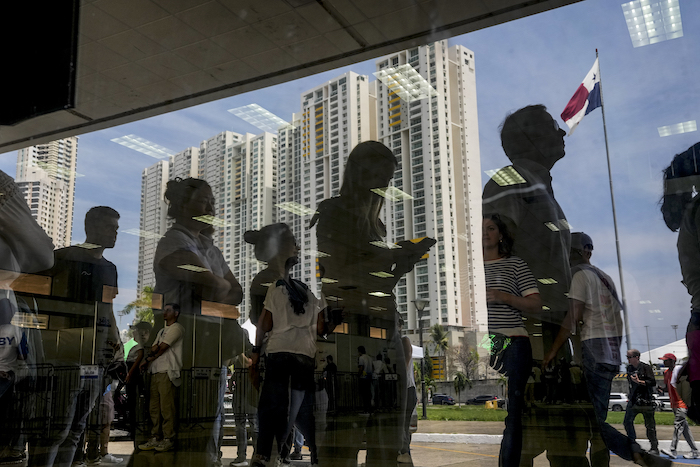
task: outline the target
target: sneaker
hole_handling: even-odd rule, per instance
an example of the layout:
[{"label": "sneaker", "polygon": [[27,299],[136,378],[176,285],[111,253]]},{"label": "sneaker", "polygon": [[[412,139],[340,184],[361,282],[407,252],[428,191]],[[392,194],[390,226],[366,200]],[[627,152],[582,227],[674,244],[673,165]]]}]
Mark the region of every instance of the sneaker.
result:
[{"label": "sneaker", "polygon": [[173,449],[174,448],[174,444],[172,440],[166,438],[155,447],[155,450],[161,452],[169,451]]},{"label": "sneaker", "polygon": [[300,451],[294,451],[294,452],[290,454],[289,458],[292,460],[300,460],[302,459],[302,455]]},{"label": "sneaker", "polygon": [[674,450],[661,449],[660,452],[665,455],[672,459],[676,459],[677,457],[677,452],[678,451]]},{"label": "sneaker", "polygon": [[687,459],[696,459],[700,458],[700,451],[696,451],[693,451],[689,454],[685,454],[683,457]]},{"label": "sneaker", "polygon": [[0,465],[17,464],[21,464],[24,460],[22,456],[20,455],[10,455],[0,458]]},{"label": "sneaker", "polygon": [[232,461],[228,464],[232,467],[247,467],[248,463],[245,457],[237,457],[237,458]]},{"label": "sneaker", "polygon": [[402,453],[398,455],[397,460],[398,463],[412,463],[412,459],[409,453]]},{"label": "sneaker", "polygon": [[26,459],[27,457],[26,451],[22,450],[14,449],[10,449],[9,452],[8,457],[21,457],[22,459]]},{"label": "sneaker", "polygon": [[653,448],[648,451],[648,453],[657,456],[661,455],[660,454],[658,448]]},{"label": "sneaker", "polygon": [[117,464],[123,462],[123,458],[117,457],[111,454],[106,454],[101,458],[102,463],[111,464]]},{"label": "sneaker", "polygon": [[149,441],[143,444],[141,444],[137,447],[141,450],[147,451],[156,449],[160,444],[161,443],[157,438],[153,437],[154,438],[149,439]]},{"label": "sneaker", "polygon": [[264,458],[260,455],[255,454],[252,460],[251,461],[250,467],[267,467],[267,462],[270,460]]},{"label": "sneaker", "polygon": [[93,459],[89,459],[87,460],[87,464],[88,466],[99,465],[101,462],[101,458],[99,455],[97,458]]}]

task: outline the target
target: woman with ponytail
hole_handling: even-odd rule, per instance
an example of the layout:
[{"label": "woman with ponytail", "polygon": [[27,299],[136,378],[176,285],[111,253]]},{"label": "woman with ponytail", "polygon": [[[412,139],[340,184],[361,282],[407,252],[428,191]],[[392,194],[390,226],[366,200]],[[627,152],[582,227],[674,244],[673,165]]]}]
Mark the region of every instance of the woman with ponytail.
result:
[{"label": "woman with ponytail", "polygon": [[273,440],[277,441],[280,458],[284,459],[289,452],[288,438],[295,423],[302,432],[310,449],[312,466],[319,464],[315,440],[314,397],[315,391],[314,374],[317,336],[324,334],[324,321],[321,303],[304,283],[290,277],[290,270],[298,261],[299,250],[292,232],[286,224],[274,224],[263,227],[260,231],[245,232],[244,241],[255,245],[256,258],[267,263],[267,268],[254,279],[254,284],[259,276],[270,279],[257,326],[255,345],[253,349],[251,370],[254,382],[259,381],[260,357],[264,341],[265,369],[258,410],[260,432],[254,458],[250,467],[264,466],[271,459]]}]

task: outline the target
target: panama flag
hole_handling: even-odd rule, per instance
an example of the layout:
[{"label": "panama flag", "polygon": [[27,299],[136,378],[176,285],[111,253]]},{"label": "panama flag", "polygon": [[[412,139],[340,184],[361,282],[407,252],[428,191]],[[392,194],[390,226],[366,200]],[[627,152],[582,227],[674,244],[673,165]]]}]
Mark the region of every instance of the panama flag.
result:
[{"label": "panama flag", "polygon": [[592,68],[578,88],[560,116],[570,129],[569,135],[571,135],[576,127],[585,116],[595,109],[601,106],[599,62],[597,58]]}]

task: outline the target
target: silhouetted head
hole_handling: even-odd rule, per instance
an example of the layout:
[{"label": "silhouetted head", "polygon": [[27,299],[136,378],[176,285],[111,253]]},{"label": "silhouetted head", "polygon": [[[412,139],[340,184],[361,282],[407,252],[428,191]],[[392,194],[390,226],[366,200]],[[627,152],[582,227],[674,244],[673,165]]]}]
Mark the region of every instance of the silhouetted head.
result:
[{"label": "silhouetted head", "polygon": [[256,258],[260,261],[269,262],[274,258],[279,256],[283,256],[285,261],[293,258],[298,260],[298,248],[293,233],[287,224],[280,223],[265,226],[259,230],[246,231],[244,235],[244,240],[248,243],[253,244]]},{"label": "silhouetted head", "polygon": [[358,144],[349,155],[345,168],[343,182],[340,192],[340,197],[344,200],[346,205],[354,210],[357,220],[356,230],[348,233],[359,239],[364,239],[368,238],[372,241],[379,240],[386,235],[386,228],[379,218],[384,201],[384,197],[374,191],[378,189],[387,189],[397,167],[397,161],[391,150],[379,142],[373,141],[369,141]]},{"label": "silhouetted head", "polygon": [[498,252],[500,257],[508,257],[512,255],[512,251],[514,240],[507,226],[500,217],[500,214],[486,214],[483,216],[482,231],[482,244],[485,248],[489,246],[493,246],[498,245]]},{"label": "silhouetted head", "polygon": [[117,234],[119,225],[118,221],[120,217],[119,213],[112,208],[104,206],[97,206],[92,208],[86,213],[85,222],[86,242],[101,246],[105,248],[113,248],[116,242]]},{"label": "silhouetted head", "polygon": [[343,182],[340,192],[341,196],[373,196],[372,189],[388,187],[397,166],[396,158],[391,150],[381,143],[374,141],[368,141],[357,144],[348,157],[344,173]]},{"label": "silhouetted head", "polygon": [[361,355],[366,353],[366,350],[364,346],[358,346],[358,350],[357,348],[359,354],[361,354]]},{"label": "silhouetted head", "polygon": [[327,363],[333,363],[333,356],[331,355],[327,355],[326,358]]},{"label": "silhouetted head", "polygon": [[666,225],[673,231],[677,231],[680,226],[686,206],[693,198],[693,194],[700,186],[698,176],[700,172],[700,143],[696,143],[687,150],[675,156],[670,166],[663,170],[664,186],[664,192],[661,209]]},{"label": "silhouetted head", "polygon": [[[211,188],[207,182],[200,179],[190,178],[182,179],[178,177],[173,180],[168,181],[166,187],[165,198],[169,204],[168,209],[168,216],[175,218],[177,222],[186,221],[202,216],[213,216],[215,202]],[[203,222],[202,225],[212,225]]]},{"label": "silhouetted head", "polygon": [[531,105],[520,109],[507,116],[501,126],[501,138],[502,146],[509,159],[513,162],[519,159],[525,159],[534,161],[550,170],[555,163],[565,155],[563,138],[567,133],[559,128],[558,124],[547,111],[545,105]]},{"label": "silhouetted head", "polygon": [[164,320],[167,322],[171,320],[176,322],[180,313],[181,308],[180,308],[179,304],[173,303],[169,303],[164,306],[163,313]]}]

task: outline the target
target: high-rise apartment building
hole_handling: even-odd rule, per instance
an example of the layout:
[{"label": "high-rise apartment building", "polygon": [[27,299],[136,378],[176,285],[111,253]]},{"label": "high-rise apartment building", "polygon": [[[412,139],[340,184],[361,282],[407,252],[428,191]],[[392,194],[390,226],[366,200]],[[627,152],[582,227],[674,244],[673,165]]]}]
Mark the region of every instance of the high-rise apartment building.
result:
[{"label": "high-rise apartment building", "polygon": [[438,323],[455,333],[450,339],[461,337],[461,330],[486,331],[487,317],[481,242],[481,186],[474,53],[460,45],[448,48],[446,40],[386,56],[377,61],[378,74],[392,78],[380,80],[377,85],[377,113],[379,140],[394,151],[399,163],[393,182],[395,187],[408,194],[386,204],[387,242],[431,236],[439,242],[430,250],[428,258],[420,261],[413,270],[399,281],[396,291],[398,309],[406,321],[409,335],[419,328],[419,320],[412,301],[419,298],[428,299],[430,304],[423,312],[423,328]]},{"label": "high-rise apartment building", "polygon": [[[192,177],[204,179],[210,184],[216,201],[214,242],[222,252],[234,275],[241,284],[248,284],[261,268],[254,256],[253,247],[242,240],[246,230],[260,228],[275,221],[277,162],[277,137],[269,132],[260,135],[242,134],[226,131],[201,142],[199,148],[191,147],[145,169],[142,174],[142,189],[138,276],[137,285],[139,292],[145,287],[155,285],[153,262],[158,241],[172,224],[172,220],[167,217],[167,204],[164,199],[167,181],[178,177],[183,178]],[[245,298],[239,308],[243,321],[249,316]]]},{"label": "high-rise apartment building", "polygon": [[304,281],[315,291],[321,290],[316,271],[316,258],[319,253],[316,247],[315,231],[309,229],[309,222],[319,203],[327,198],[338,195],[342,181],[345,164],[351,149],[361,141],[376,140],[376,99],[374,90],[375,84],[370,82],[368,77],[350,71],[301,94],[301,112],[294,114],[291,125],[281,128],[278,133],[279,143],[279,222],[285,222],[291,227],[302,251],[301,260],[292,273]]},{"label": "high-rise apartment building", "polygon": [[66,247],[70,245],[72,233],[77,159],[78,137],[69,137],[40,145],[25,148],[18,151],[16,181],[20,188],[34,218],[51,238],[56,248]]},{"label": "high-rise apartment building", "polygon": [[301,112],[293,115],[292,124],[279,130],[279,220],[291,226],[302,249],[302,260],[293,273],[316,290],[320,289],[316,268],[317,251],[315,233],[307,227],[319,203],[329,197],[338,195],[348,154],[358,142],[377,139],[393,150],[399,163],[393,182],[397,196],[388,196],[381,216],[387,227],[387,243],[430,236],[439,242],[399,283],[395,291],[399,310],[406,321],[409,335],[417,337],[418,321],[412,301],[418,298],[429,298],[430,304],[424,311],[423,328],[439,323],[447,329],[450,340],[455,343],[464,336],[464,330],[485,331],[487,324],[486,307],[481,246],[481,191],[475,72],[473,52],[461,46],[450,47],[443,41],[393,54],[377,61],[377,72],[394,76],[394,80],[369,81],[368,77],[349,72],[303,93],[301,97]]}]

